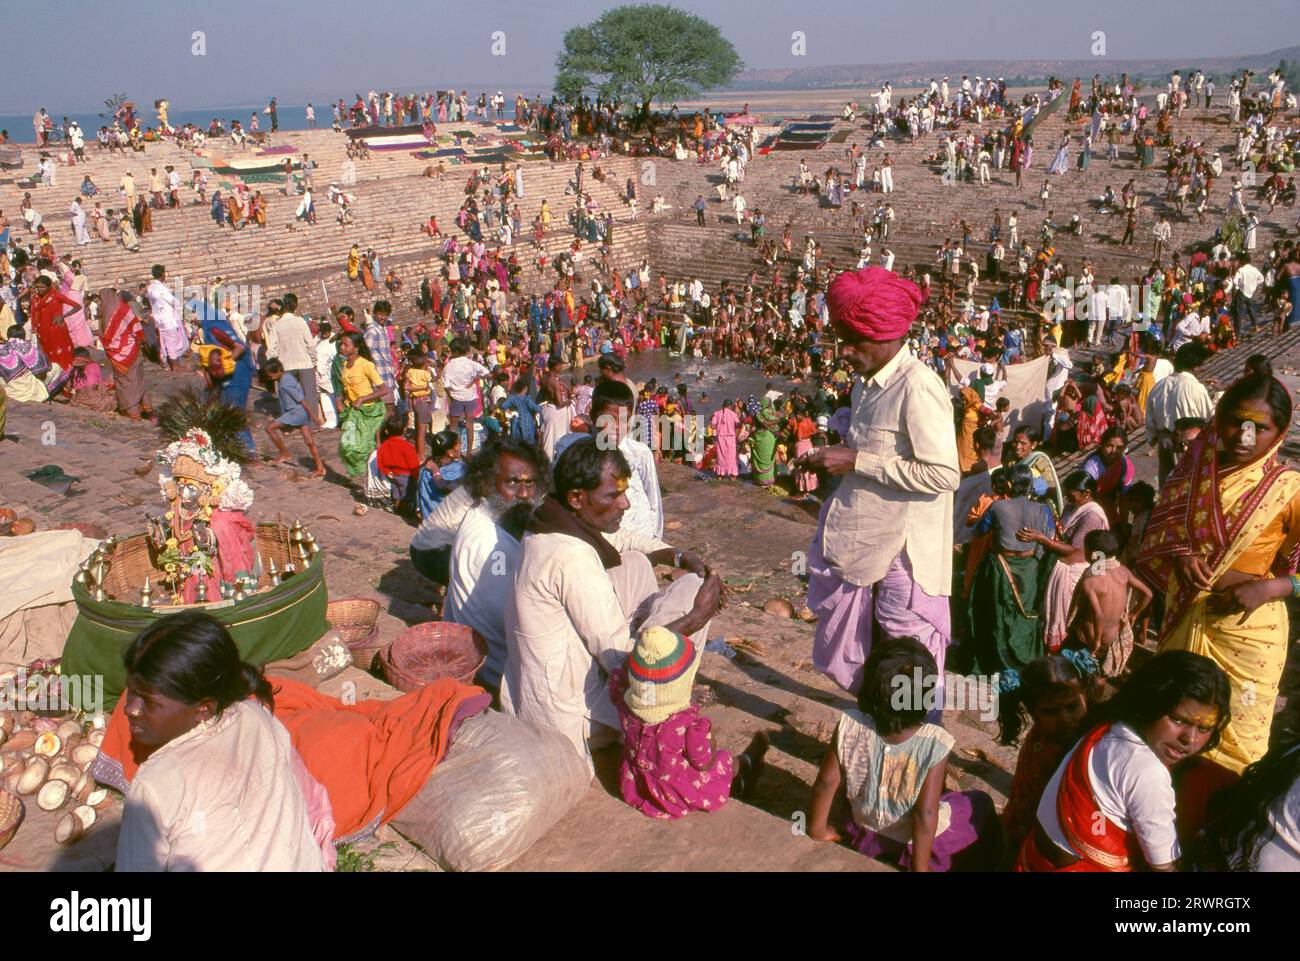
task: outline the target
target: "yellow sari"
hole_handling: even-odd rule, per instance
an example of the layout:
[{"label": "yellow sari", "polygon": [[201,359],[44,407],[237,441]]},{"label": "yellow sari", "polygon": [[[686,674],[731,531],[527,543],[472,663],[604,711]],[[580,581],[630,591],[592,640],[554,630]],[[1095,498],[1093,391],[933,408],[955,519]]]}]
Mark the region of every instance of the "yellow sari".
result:
[{"label": "yellow sari", "polygon": [[355,281],[358,279],[360,266],[360,257],[357,249],[355,247],[349,252],[347,263],[347,276],[350,281]]},{"label": "yellow sari", "polygon": [[1183,585],[1174,572],[1175,558],[1197,552],[1205,559],[1215,582],[1231,569],[1259,576],[1277,576],[1295,570],[1300,532],[1300,474],[1277,462],[1282,440],[1266,455],[1245,466],[1220,474],[1216,465],[1217,430],[1207,431],[1169,477],[1146,529],[1136,564],[1142,576],[1165,595],[1165,615],[1159,650],[1187,650],[1213,659],[1227,674],[1232,687],[1231,720],[1218,747],[1205,755],[1217,764],[1237,773],[1264,756],[1289,643],[1289,625],[1285,599],[1264,604],[1243,621],[1240,610],[1211,594]]}]

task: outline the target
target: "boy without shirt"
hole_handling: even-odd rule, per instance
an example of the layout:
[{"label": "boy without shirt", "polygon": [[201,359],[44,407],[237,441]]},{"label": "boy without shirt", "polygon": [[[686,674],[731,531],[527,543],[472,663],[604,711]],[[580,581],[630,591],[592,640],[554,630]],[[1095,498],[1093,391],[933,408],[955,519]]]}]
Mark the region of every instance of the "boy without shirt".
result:
[{"label": "boy without shirt", "polygon": [[1092,653],[1101,667],[1101,676],[1116,677],[1122,673],[1134,646],[1133,626],[1152,599],[1152,591],[1115,557],[1120,549],[1116,535],[1108,530],[1094,530],[1085,535],[1084,554],[1092,566],[1080,577],[1072,599],[1070,619],[1071,625],[1067,646],[1080,647]]}]

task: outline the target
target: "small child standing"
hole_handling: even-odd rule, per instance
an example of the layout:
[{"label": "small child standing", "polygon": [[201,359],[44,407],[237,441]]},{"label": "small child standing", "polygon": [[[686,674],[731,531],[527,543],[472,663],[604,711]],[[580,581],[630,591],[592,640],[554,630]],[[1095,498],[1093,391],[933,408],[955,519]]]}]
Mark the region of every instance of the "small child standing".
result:
[{"label": "small child standing", "polygon": [[385,421],[380,430],[379,437],[380,442],[376,452],[376,464],[378,471],[390,484],[394,510],[401,515],[413,514],[416,510],[417,476],[421,466],[414,446],[405,436],[406,417],[395,413]]},{"label": "small child standing", "polygon": [[766,734],[757,734],[740,756],[713,749],[710,722],[690,700],[699,661],[692,641],[662,627],[645,628],[626,664],[611,673],[610,695],[619,714],[625,744],[620,779],[623,800],[649,817],[674,820],[694,811],[712,811],[722,807],[730,795],[749,795],[762,771],[768,741]]},{"label": "small child standing", "polygon": [[1289,291],[1284,290],[1278,296],[1273,324],[1273,334],[1278,337],[1285,332],[1286,324],[1293,308],[1289,295]]},{"label": "small child standing", "polygon": [[424,461],[427,434],[429,430],[435,405],[435,400],[432,390],[432,372],[429,368],[429,356],[422,350],[413,349],[407,352],[408,365],[403,377],[403,395],[414,413],[416,437],[415,444],[418,461]]},{"label": "small child standing", "polygon": [[1088,532],[1084,540],[1084,555],[1091,565],[1081,576],[1073,593],[1068,617],[1069,633],[1065,643],[1071,647],[1088,651],[1100,663],[1102,676],[1113,679],[1123,673],[1134,646],[1134,626],[1152,599],[1152,590],[1118,560],[1118,540],[1113,532],[1102,529]]},{"label": "small child standing", "polygon": [[999,677],[999,706],[1000,742],[1008,746],[1015,744],[1028,720],[1033,723],[1019,750],[1012,784],[1002,818],[1006,847],[1013,857],[1036,822],[1036,812],[1044,790],[1065,756],[1082,735],[1085,719],[1090,706],[1090,695],[1096,688],[1097,662],[1086,652],[1068,649],[1030,662],[1021,670],[1009,669]]},{"label": "small child standing", "polygon": [[916,872],[979,871],[995,867],[1001,840],[992,799],[983,792],[944,792],[947,759],[956,741],[942,727],[925,722],[927,689],[916,684],[918,674],[923,684],[935,684],[938,671],[933,655],[915,638],[888,639],[874,647],[864,667],[864,681],[858,693],[859,710],[844,713],[822,761],[813,789],[807,834],[818,841],[840,841],[842,835],[828,823],[835,800],[846,799],[850,813],[846,827],[848,844],[864,855]]},{"label": "small child standing", "polygon": [[300,432],[312,456],[314,465],[313,477],[323,478],[327,473],[312,435],[309,414],[305,407],[305,394],[295,374],[285,370],[279,359],[271,358],[264,363],[263,371],[269,381],[276,384],[276,393],[280,406],[280,416],[267,425],[267,434],[280,453],[274,462],[285,463],[292,459],[282,435],[296,430]]}]

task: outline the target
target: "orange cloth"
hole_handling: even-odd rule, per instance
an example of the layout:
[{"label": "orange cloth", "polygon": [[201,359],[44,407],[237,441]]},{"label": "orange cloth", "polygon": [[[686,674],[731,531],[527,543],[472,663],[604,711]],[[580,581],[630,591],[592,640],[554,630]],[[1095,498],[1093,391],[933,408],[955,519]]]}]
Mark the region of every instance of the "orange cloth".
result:
[{"label": "orange cloth", "polygon": [[[449,747],[451,729],[461,707],[472,698],[486,698],[481,689],[444,678],[390,701],[364,700],[351,705],[323,694],[303,683],[284,678],[271,678],[275,704],[274,716],[284,725],[309,772],[329,794],[338,841],[392,819],[420,790]],[[121,768],[123,780],[128,783],[148,754],[137,755],[132,747],[123,696],[113,712],[101,748],[101,757]]]}]

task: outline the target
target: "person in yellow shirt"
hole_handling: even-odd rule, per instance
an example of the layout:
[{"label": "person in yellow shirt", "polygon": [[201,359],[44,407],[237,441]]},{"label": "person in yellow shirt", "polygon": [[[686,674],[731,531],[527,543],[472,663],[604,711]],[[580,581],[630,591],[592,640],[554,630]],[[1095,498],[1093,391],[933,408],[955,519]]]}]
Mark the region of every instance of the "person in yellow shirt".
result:
[{"label": "person in yellow shirt", "polygon": [[363,336],[359,333],[343,333],[338,340],[339,355],[343,358],[340,368],[340,378],[343,389],[343,410],[340,416],[339,452],[349,476],[356,480],[365,474],[369,457],[377,448],[377,434],[386,413],[384,402],[388,395],[388,388],[371,359]]},{"label": "person in yellow shirt", "polygon": [[422,464],[424,460],[426,435],[430,428],[435,402],[432,391],[432,374],[428,354],[419,350],[412,350],[407,353],[408,366],[403,376],[403,393],[415,416],[417,457]]}]

